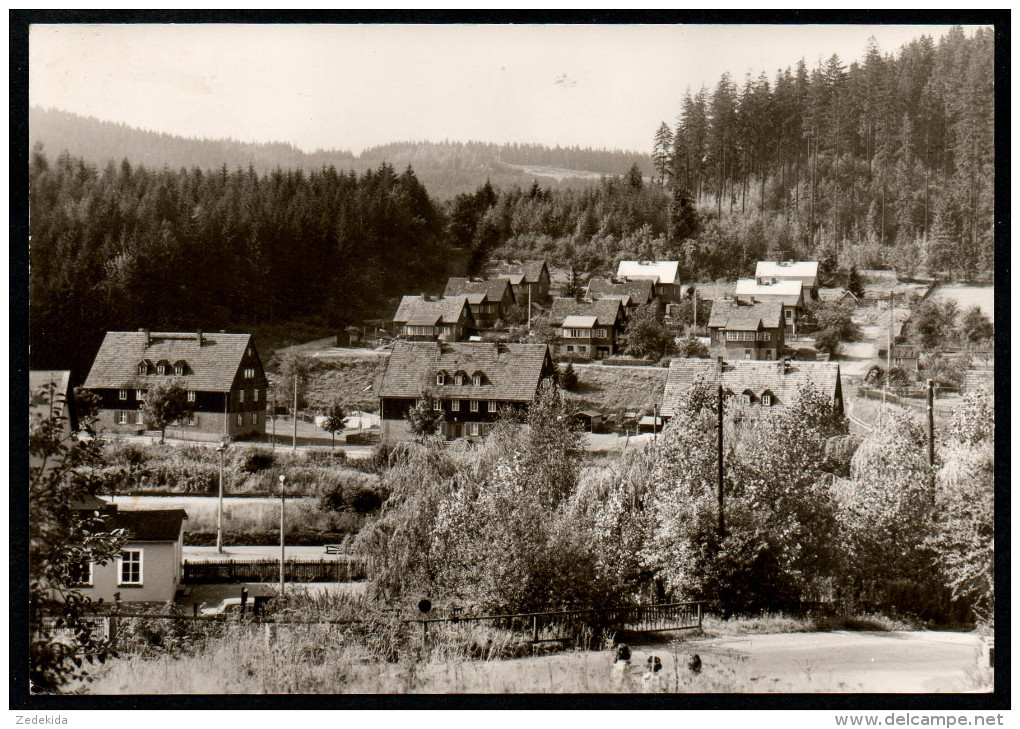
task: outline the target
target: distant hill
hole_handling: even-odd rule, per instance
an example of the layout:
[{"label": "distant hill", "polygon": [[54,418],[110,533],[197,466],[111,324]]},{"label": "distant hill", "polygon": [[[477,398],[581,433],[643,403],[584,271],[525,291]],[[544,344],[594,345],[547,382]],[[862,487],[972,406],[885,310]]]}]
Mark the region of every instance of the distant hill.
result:
[{"label": "distant hill", "polygon": [[101,166],[127,158],[134,166],[215,169],[225,164],[229,169],[253,167],[260,174],[277,168],[314,170],[327,166],[362,172],[387,161],[399,171],[410,165],[433,197],[446,200],[461,192],[472,192],[487,180],[497,187],[529,186],[536,177],[544,187],[569,187],[585,185],[601,175],[624,175],[635,161],[646,176],[652,173],[650,155],[628,151],[521,144],[501,145],[477,142],[396,142],[364,150],[359,156],[345,150],[318,150],[309,154],[287,143],[250,143],[227,139],[194,139],[136,129],[125,125],[33,106],[29,113],[29,144],[41,142],[51,159],[65,150]]}]

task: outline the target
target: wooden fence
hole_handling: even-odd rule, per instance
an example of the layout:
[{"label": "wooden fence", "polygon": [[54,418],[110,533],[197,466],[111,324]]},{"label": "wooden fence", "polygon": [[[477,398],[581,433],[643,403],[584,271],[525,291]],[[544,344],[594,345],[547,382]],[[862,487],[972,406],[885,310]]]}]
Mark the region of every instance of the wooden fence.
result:
[{"label": "wooden fence", "polygon": [[[279,580],[279,559],[246,560],[233,560],[214,562],[184,562],[182,580],[184,584],[260,582],[275,582]],[[284,565],[285,581],[290,582],[314,583],[363,581],[367,579],[370,569],[370,559],[358,557],[321,560],[285,560]]]}]

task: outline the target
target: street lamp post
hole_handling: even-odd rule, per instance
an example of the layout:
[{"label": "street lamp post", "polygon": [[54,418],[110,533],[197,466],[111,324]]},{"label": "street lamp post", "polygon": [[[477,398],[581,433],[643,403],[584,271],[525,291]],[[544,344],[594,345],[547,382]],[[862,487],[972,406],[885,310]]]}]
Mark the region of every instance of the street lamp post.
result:
[{"label": "street lamp post", "polygon": [[223,443],[216,449],[219,454],[219,481],[217,511],[217,537],[216,541],[217,553],[223,554],[222,539],[222,525],[223,497],[224,493],[223,482],[224,453],[227,447],[227,443]]},{"label": "street lamp post", "polygon": [[280,568],[279,572],[280,590],[281,599],[283,598],[285,589],[285,486],[286,476],[282,473],[279,478],[280,484],[281,512],[280,510]]}]

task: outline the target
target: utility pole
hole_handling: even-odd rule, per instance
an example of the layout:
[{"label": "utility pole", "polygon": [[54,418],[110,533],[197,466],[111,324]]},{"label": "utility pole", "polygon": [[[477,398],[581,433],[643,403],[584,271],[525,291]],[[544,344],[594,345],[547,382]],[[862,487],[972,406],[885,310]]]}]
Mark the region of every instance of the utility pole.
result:
[{"label": "utility pole", "polygon": [[294,379],[294,396],[293,419],[293,436],[292,451],[297,451],[297,422],[298,400],[298,373],[295,368]]},{"label": "utility pole", "polygon": [[930,467],[934,470],[935,460],[934,437],[934,379],[927,379],[927,425],[928,447],[928,462]]},{"label": "utility pole", "polygon": [[723,489],[724,477],[723,450],[723,388],[721,383],[718,387],[718,425],[717,429],[718,433],[717,446],[718,470],[718,531],[720,539],[725,536],[724,505],[724,493]]},{"label": "utility pole", "polygon": [[280,592],[281,600],[284,596],[285,588],[285,486],[286,476],[282,473],[279,478],[280,484],[281,512],[280,510],[280,565],[279,572]]},{"label": "utility pole", "polygon": [[887,394],[890,383],[890,379],[892,356],[892,348],[894,321],[894,294],[890,290],[889,301],[889,324],[887,354],[887,366],[883,391],[882,396],[882,416],[885,416],[887,405]]},{"label": "utility pole", "polygon": [[227,447],[227,443],[223,443],[216,449],[219,454],[219,483],[217,509],[217,531],[216,546],[218,555],[223,553],[222,544],[222,525],[223,497],[224,493],[223,484],[224,453]]}]

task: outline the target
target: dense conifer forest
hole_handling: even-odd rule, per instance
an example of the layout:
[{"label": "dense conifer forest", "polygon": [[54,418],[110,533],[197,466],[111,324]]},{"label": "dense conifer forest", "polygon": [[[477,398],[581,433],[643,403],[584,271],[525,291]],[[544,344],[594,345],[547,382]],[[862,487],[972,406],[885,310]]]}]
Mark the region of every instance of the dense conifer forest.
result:
[{"label": "dense conifer forest", "polygon": [[[679,258],[686,281],[748,275],[764,256],[813,257],[833,267],[892,268],[906,277],[922,274],[961,279],[992,278],[994,178],[993,32],[953,29],[936,43],[924,36],[889,54],[870,44],[859,61],[846,63],[834,55],[810,70],[803,61],[770,79],[765,73],[738,86],[729,75],[680,99],[680,120],[660,126],[648,168],[628,152],[475,144],[392,144],[362,153],[303,153],[289,146],[182,140],[36,109],[31,137],[40,141],[31,158],[31,366],[87,369],[104,330],[119,328],[256,328],[268,322],[317,321],[327,328],[391,313],[392,296],[442,288],[452,248],[468,249],[476,273],[487,257],[540,257],[582,273],[609,273],[620,258]],[[600,171],[603,178],[570,187],[509,173],[503,164],[552,165]],[[69,133],[47,137],[47,130],[71,121],[86,132],[90,155],[58,152]],[[430,189],[421,170],[429,170],[436,186]]]}]

